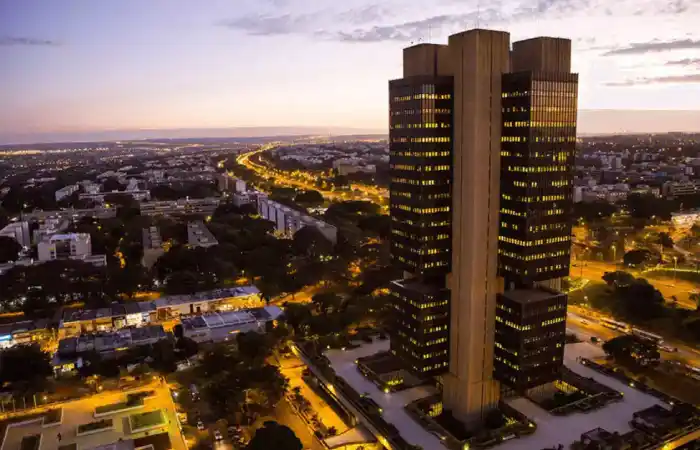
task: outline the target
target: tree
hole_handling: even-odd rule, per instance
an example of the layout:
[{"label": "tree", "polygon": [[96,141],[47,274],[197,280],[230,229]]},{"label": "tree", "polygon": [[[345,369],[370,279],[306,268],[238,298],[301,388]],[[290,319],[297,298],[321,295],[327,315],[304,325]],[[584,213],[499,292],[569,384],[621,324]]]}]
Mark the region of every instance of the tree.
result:
[{"label": "tree", "polygon": [[320,192],[313,190],[308,190],[310,191],[305,191],[296,195],[294,201],[299,204],[306,207],[314,207],[322,205],[324,203],[324,199]]},{"label": "tree", "polygon": [[111,177],[105,179],[102,183],[103,191],[105,192],[109,192],[118,191],[122,189],[123,185],[119,182],[117,178]]},{"label": "tree", "polygon": [[674,202],[659,198],[650,194],[632,194],[627,197],[626,204],[631,216],[635,218],[648,220],[657,217],[664,220],[671,220],[671,213],[675,210],[677,205]]},{"label": "tree", "polygon": [[151,356],[154,360],[151,364],[154,369],[162,373],[166,374],[174,372],[176,369],[176,364],[177,360],[171,339],[161,339],[152,345]]},{"label": "tree", "polygon": [[296,254],[303,254],[315,258],[325,255],[330,255],[333,251],[333,245],[330,240],[323,235],[320,230],[313,226],[305,226],[295,233],[293,239],[292,248]]},{"label": "tree", "polygon": [[267,421],[256,432],[253,438],[246,447],[246,450],[268,450],[272,449],[279,450],[303,450],[303,444],[290,428],[273,421]]},{"label": "tree", "polygon": [[50,355],[42,351],[38,344],[32,344],[30,345],[18,345],[0,352],[0,385],[9,384],[13,390],[24,392],[39,391],[45,386],[46,378],[53,374],[52,367],[50,361]]},{"label": "tree", "polygon": [[13,238],[5,236],[0,236],[0,263],[3,263],[12,261],[16,261],[20,252],[22,248],[20,244]]},{"label": "tree", "polygon": [[636,249],[628,252],[624,254],[623,261],[624,265],[630,267],[635,267],[650,263],[653,261],[654,254],[650,250],[644,249]]},{"label": "tree", "polygon": [[628,286],[632,284],[636,278],[627,272],[621,271],[615,271],[613,272],[605,272],[602,278],[609,286],[618,286],[616,287],[624,286]]},{"label": "tree", "polygon": [[592,222],[601,220],[609,217],[618,210],[617,206],[604,201],[597,201],[593,202],[579,202],[574,204],[574,209],[573,214],[576,219],[582,218],[585,222]]},{"label": "tree", "polygon": [[313,295],[312,302],[316,307],[319,313],[325,315],[337,310],[341,306],[342,300],[337,294],[328,292],[329,293],[321,293]]},{"label": "tree", "polygon": [[697,304],[696,309],[700,311],[700,293],[694,292],[689,295],[689,299]]},{"label": "tree", "polygon": [[656,364],[660,361],[660,354],[656,346],[633,335],[622,335],[605,342],[602,349],[612,358],[621,363],[634,367],[644,367]]},{"label": "tree", "polygon": [[272,352],[272,341],[268,335],[255,332],[245,332],[237,334],[236,339],[239,354],[247,361],[251,363],[259,363],[265,360]]},{"label": "tree", "polygon": [[182,336],[178,338],[176,342],[176,350],[182,358],[189,358],[197,354],[199,349],[198,343],[190,338]]},{"label": "tree", "polygon": [[674,246],[674,242],[669,233],[665,232],[660,232],[659,235],[659,244],[663,246],[665,248],[673,248]]},{"label": "tree", "polygon": [[388,239],[391,235],[391,217],[388,215],[369,215],[369,216],[361,218],[358,224],[359,228],[366,232],[368,232],[377,235],[383,239]]}]

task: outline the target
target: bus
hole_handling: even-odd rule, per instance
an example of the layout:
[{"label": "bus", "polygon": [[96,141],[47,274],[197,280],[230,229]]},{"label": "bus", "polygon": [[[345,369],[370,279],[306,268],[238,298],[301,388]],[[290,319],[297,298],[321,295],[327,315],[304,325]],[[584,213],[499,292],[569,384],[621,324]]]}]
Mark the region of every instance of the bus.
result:
[{"label": "bus", "polygon": [[625,333],[629,331],[629,325],[623,322],[615,321],[611,319],[603,318],[600,322],[602,326],[615,330],[620,331]]},{"label": "bus", "polygon": [[663,337],[640,329],[632,327],[631,334],[640,338],[644,340],[652,343],[657,346],[661,346],[663,343]]}]

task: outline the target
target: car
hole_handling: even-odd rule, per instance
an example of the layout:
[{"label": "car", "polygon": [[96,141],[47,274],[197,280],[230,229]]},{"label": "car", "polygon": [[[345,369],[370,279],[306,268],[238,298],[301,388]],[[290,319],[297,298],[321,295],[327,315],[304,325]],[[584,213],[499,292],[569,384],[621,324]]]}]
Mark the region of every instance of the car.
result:
[{"label": "car", "polygon": [[587,320],[583,319],[581,320],[581,324],[585,325],[589,325],[590,324]]},{"label": "car", "polygon": [[663,351],[666,352],[673,353],[678,352],[678,348],[664,345],[658,347]]},{"label": "car", "polygon": [[223,439],[223,437],[220,431],[218,430],[214,430],[213,436],[215,441],[222,441]]},{"label": "car", "polygon": [[594,336],[593,335],[590,339],[590,340],[593,344],[597,344],[601,342],[601,341],[598,337]]},{"label": "car", "polygon": [[200,420],[198,420],[196,424],[197,428],[199,431],[203,431],[205,428],[204,423]]}]

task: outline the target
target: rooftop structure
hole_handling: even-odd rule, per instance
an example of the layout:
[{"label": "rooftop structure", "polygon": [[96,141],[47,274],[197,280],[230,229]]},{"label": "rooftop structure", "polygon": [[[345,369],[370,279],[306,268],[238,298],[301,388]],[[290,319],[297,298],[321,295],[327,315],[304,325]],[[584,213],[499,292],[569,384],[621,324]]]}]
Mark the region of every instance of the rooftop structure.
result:
[{"label": "rooftop structure", "polygon": [[78,220],[84,217],[91,217],[101,219],[111,218],[116,217],[117,209],[115,205],[110,207],[101,207],[82,209],[74,209],[70,208],[66,209],[47,211],[35,211],[21,214],[21,220],[26,221],[35,221],[42,222],[48,219],[59,219]]},{"label": "rooftop structure", "polygon": [[216,313],[210,313],[182,319],[183,335],[199,342],[216,342],[227,340],[231,335],[243,332],[264,332],[267,323],[278,319],[282,314],[282,310],[276,306],[268,306],[260,308]]}]

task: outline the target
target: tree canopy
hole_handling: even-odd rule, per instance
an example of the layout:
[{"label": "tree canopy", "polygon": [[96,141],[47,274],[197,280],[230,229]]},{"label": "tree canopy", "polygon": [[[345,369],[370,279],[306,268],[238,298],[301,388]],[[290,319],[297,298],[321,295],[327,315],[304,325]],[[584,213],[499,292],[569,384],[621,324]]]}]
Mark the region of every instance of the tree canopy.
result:
[{"label": "tree canopy", "polygon": [[17,260],[19,253],[22,248],[20,244],[13,238],[5,236],[0,236],[0,263],[3,263]]},{"label": "tree canopy", "polygon": [[263,427],[259,428],[247,446],[245,450],[303,450],[303,444],[291,429],[274,421],[269,421],[264,423]]},{"label": "tree canopy", "polygon": [[19,345],[3,350],[0,354],[0,385],[9,384],[13,390],[25,392],[38,391],[44,387],[46,382],[46,378],[53,374],[52,367],[50,363],[50,355],[42,351],[40,347],[36,344],[30,345]]}]

